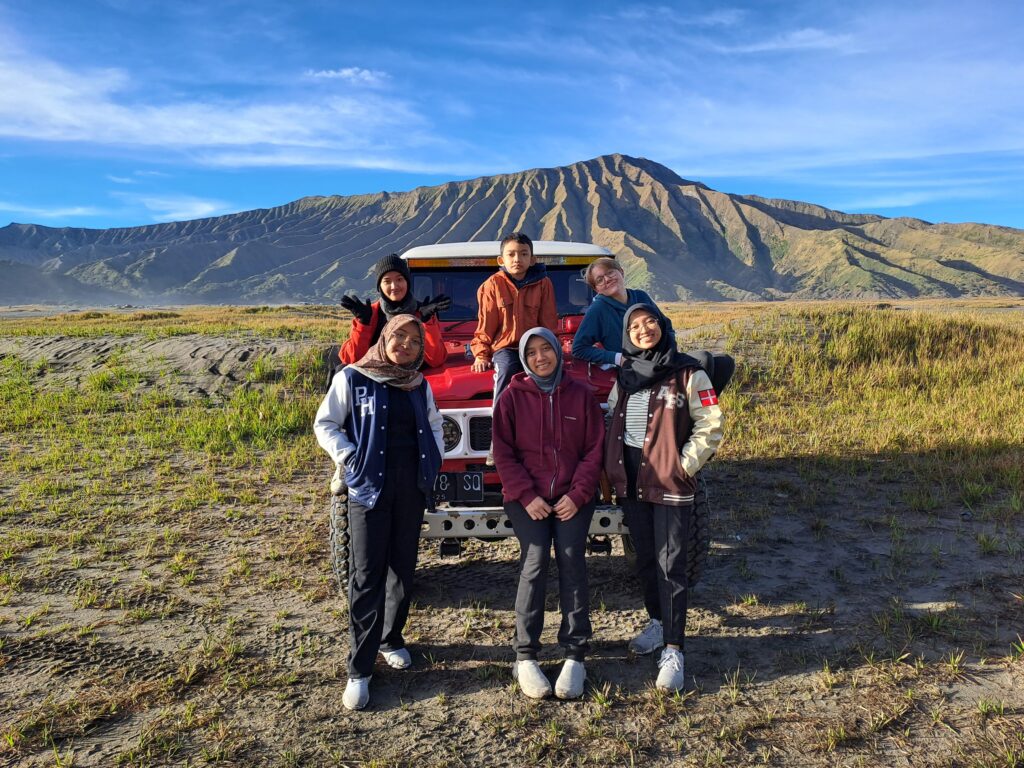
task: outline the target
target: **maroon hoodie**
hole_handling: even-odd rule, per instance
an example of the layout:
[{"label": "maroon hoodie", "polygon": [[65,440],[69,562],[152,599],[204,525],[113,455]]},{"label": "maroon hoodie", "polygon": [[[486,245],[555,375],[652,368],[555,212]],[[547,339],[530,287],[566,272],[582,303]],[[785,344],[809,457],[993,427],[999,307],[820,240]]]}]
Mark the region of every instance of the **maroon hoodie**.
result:
[{"label": "maroon hoodie", "polygon": [[526,373],[516,374],[499,399],[493,413],[493,450],[496,467],[503,486],[504,502],[517,501],[525,507],[538,496],[552,503],[567,494],[578,508],[591,501],[597,490],[603,459],[604,417],[597,400],[585,384],[565,376],[551,394],[543,393]]}]

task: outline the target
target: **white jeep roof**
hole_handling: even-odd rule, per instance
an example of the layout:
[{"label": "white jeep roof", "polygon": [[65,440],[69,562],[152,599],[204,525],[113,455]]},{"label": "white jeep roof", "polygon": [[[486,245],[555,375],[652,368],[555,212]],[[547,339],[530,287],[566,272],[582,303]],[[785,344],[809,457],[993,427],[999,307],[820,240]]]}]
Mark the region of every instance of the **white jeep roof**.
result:
[{"label": "white jeep roof", "polygon": [[[403,253],[402,258],[408,260],[450,258],[497,258],[500,254],[500,241],[476,241],[472,242],[446,243],[413,247]],[[539,257],[562,256],[587,256],[595,258],[601,256],[612,256],[611,252],[606,248],[588,243],[560,241],[542,241],[533,242],[533,254]]]}]

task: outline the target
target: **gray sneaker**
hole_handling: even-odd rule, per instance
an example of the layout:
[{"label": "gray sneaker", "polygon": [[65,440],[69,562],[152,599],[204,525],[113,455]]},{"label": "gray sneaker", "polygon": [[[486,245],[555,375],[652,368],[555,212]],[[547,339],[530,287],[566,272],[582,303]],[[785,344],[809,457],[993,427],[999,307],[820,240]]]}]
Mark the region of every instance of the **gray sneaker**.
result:
[{"label": "gray sneaker", "polygon": [[543,699],[550,695],[552,690],[550,682],[536,660],[518,660],[513,665],[513,678],[517,680],[520,688],[527,697],[535,699]]},{"label": "gray sneaker", "polygon": [[639,635],[629,642],[628,647],[631,652],[638,655],[647,655],[664,645],[664,635],[662,621],[652,618],[645,628],[641,631]]},{"label": "gray sneaker", "polygon": [[371,677],[360,677],[358,678],[349,678],[342,700],[343,705],[350,710],[361,710],[366,707],[369,701],[368,685]]},{"label": "gray sneaker", "polygon": [[389,667],[400,670],[409,668],[412,664],[411,654],[405,647],[399,649],[386,651],[382,649],[380,652]]},{"label": "gray sneaker", "polygon": [[666,647],[662,652],[658,663],[659,671],[656,682],[656,687],[661,690],[673,693],[682,691],[685,683],[684,664],[684,656],[680,651],[674,648]]},{"label": "gray sneaker", "polygon": [[554,686],[555,694],[559,699],[573,699],[578,698],[583,695],[586,672],[583,662],[572,659],[566,659]]},{"label": "gray sneaker", "polygon": [[336,470],[330,482],[330,488],[332,495],[340,495],[347,490],[344,472],[342,465],[337,465]]}]

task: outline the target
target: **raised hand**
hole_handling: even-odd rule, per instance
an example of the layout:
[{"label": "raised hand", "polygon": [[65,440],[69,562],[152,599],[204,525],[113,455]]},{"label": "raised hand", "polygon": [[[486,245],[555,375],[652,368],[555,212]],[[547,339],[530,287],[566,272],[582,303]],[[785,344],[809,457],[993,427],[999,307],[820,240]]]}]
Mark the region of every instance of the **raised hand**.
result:
[{"label": "raised hand", "polygon": [[424,300],[418,304],[418,311],[422,320],[425,322],[438,312],[447,310],[451,307],[452,299],[444,294],[440,294],[432,299],[429,296]]},{"label": "raised hand", "polygon": [[353,294],[345,294],[340,301],[341,306],[348,310],[360,322],[364,325],[368,325],[372,319],[372,303],[368,300],[361,300]]}]

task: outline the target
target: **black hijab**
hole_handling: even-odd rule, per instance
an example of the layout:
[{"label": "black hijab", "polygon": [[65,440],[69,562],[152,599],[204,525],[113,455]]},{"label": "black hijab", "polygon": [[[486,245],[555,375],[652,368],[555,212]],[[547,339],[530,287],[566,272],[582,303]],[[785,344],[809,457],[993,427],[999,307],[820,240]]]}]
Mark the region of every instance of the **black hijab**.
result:
[{"label": "black hijab", "polygon": [[[648,388],[685,368],[699,367],[699,363],[688,355],[679,352],[676,348],[673,338],[668,332],[665,318],[656,308],[648,304],[641,303],[630,306],[623,317],[623,334],[622,341],[623,363],[618,372],[618,385],[628,395]],[[630,339],[628,330],[632,315],[641,309],[656,318],[661,331],[661,337],[655,347],[645,350],[639,348]]]}]

